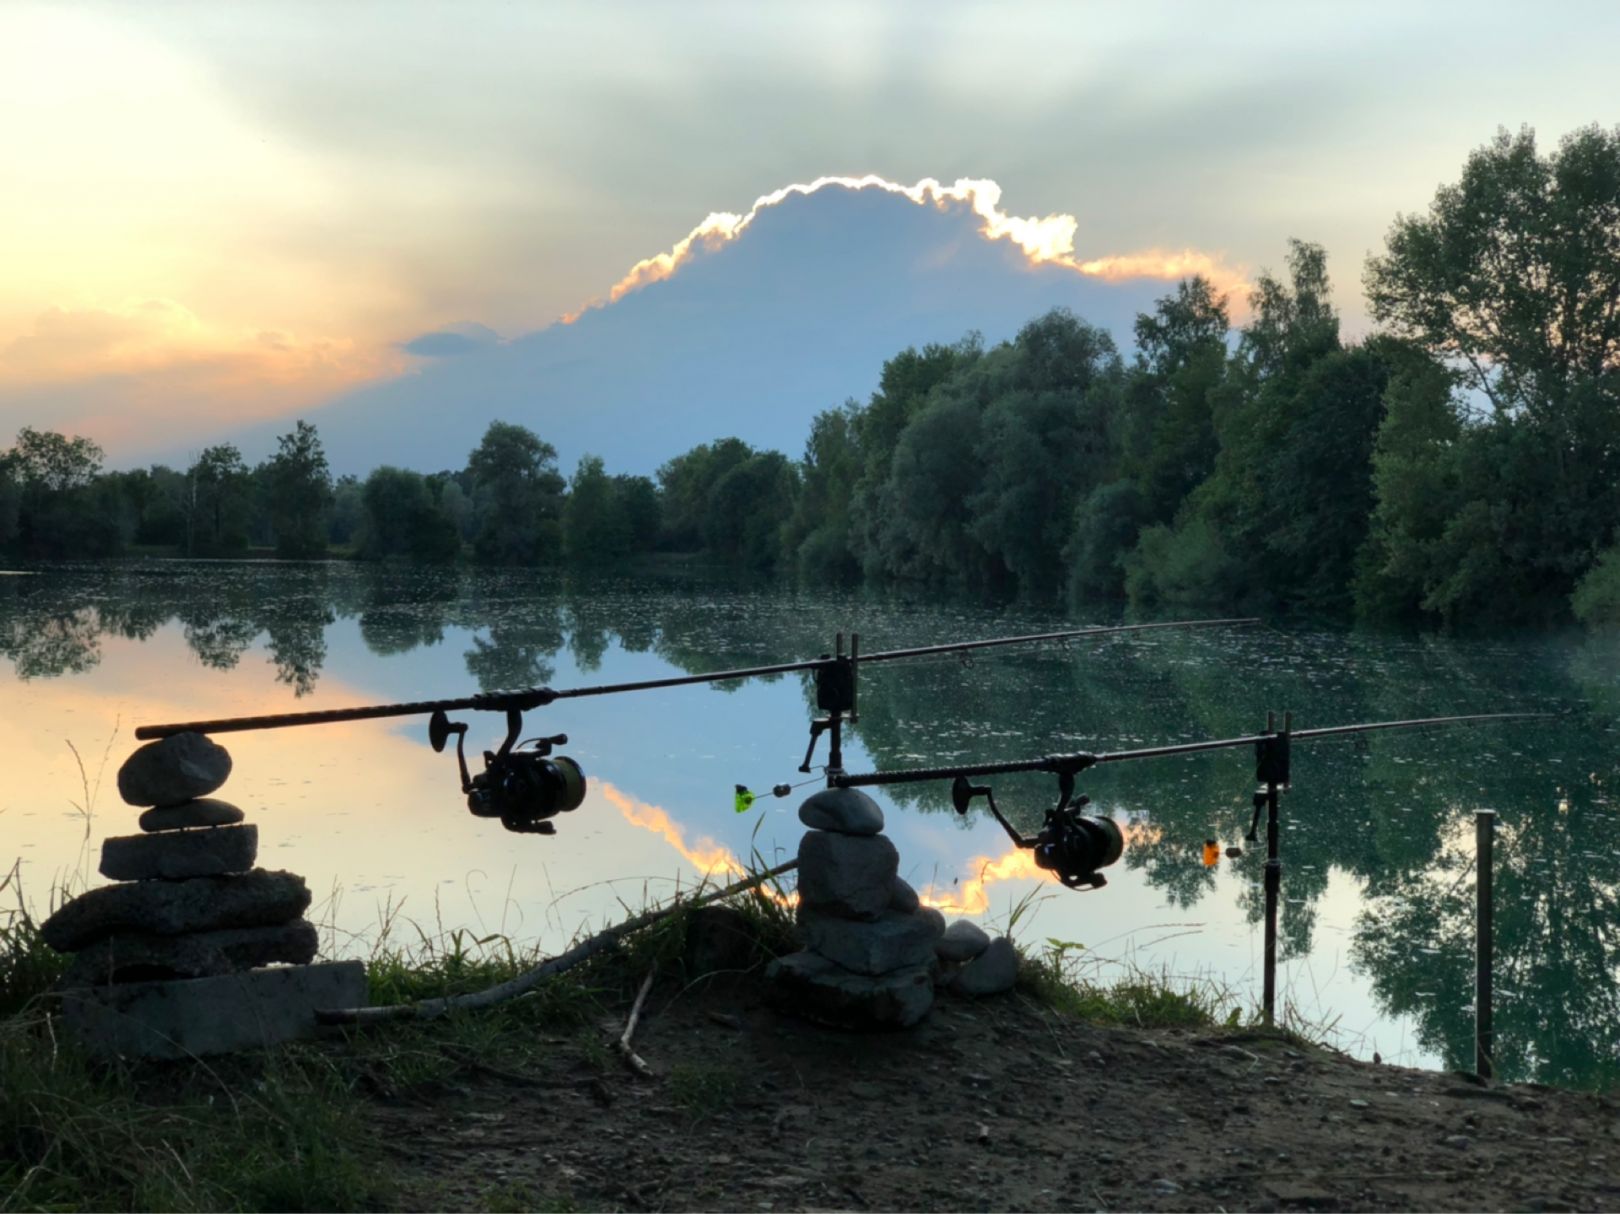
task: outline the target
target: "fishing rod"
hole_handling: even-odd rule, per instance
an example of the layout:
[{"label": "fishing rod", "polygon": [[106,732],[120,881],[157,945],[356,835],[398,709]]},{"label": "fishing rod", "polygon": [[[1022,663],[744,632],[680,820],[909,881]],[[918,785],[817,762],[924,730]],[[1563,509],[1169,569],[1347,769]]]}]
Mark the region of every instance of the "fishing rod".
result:
[{"label": "fishing rod", "polygon": [[[1285,712],[1281,731],[1275,730],[1275,714],[1268,714],[1265,733],[1111,752],[1072,752],[1018,760],[971,763],[870,773],[828,772],[829,787],[857,788],[952,779],[952,806],[965,816],[975,798],[985,797],[991,813],[1019,848],[1031,850],[1036,866],[1053,873],[1067,889],[1098,889],[1107,883],[1100,870],[1117,862],[1125,848],[1123,835],[1113,818],[1080,813],[1091,799],[1075,795],[1076,776],[1094,766],[1186,755],[1253,745],[1256,757],[1254,813],[1246,839],[1256,842],[1261,811],[1267,811],[1267,860],[1264,871],[1265,921],[1263,1016],[1268,1025],[1274,1022],[1277,919],[1281,881],[1279,796],[1290,784],[1292,743],[1390,730],[1409,730],[1551,718],[1554,714],[1536,711],[1461,715],[1331,726],[1293,731],[1291,714]],[[1026,837],[998,809],[991,786],[972,784],[970,777],[1044,771],[1058,776],[1059,799],[1047,812],[1040,832]]]},{"label": "fishing rod", "polygon": [[[156,740],[183,733],[218,734],[429,714],[429,742],[440,753],[453,735],[463,791],[475,816],[499,818],[507,829],[525,833],[556,833],[550,818],[579,807],[585,796],[585,776],[577,761],[551,752],[569,741],[566,733],[520,741],[524,713],[563,700],[716,683],[796,672],[816,674],[816,707],[826,715],[811,720],[809,744],[799,770],[808,774],[820,734],[829,734],[828,771],[842,771],[842,725],[858,721],[858,668],[865,664],[957,653],[966,661],[977,650],[1170,629],[1185,629],[1255,624],[1256,617],[1092,627],[922,646],[860,654],[858,634],[851,634],[847,653],[842,632],[837,635],[833,652],[811,659],[647,680],[559,689],[543,686],[443,699],[139,726],[134,732],[137,740]],[[468,725],[450,721],[447,713],[466,710],[504,712],[508,731],[498,750],[484,752],[485,771],[471,775],[463,747]],[[777,785],[775,795],[786,795],[789,786]]]}]

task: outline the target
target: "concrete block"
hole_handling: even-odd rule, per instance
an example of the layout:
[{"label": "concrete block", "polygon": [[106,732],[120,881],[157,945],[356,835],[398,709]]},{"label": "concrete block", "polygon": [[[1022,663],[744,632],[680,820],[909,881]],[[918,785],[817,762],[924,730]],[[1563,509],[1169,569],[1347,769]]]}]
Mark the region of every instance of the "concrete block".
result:
[{"label": "concrete block", "polygon": [[95,1055],[172,1059],[256,1049],[315,1034],[317,1009],[364,1006],[368,1001],[364,963],[353,960],[252,970],[213,977],[78,988],[62,992],[64,1027],[78,1042]]}]

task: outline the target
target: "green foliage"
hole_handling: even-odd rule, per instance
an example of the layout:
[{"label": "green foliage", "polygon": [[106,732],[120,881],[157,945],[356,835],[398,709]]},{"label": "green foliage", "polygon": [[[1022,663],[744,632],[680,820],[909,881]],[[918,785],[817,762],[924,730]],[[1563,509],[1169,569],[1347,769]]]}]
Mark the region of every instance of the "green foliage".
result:
[{"label": "green foliage", "polygon": [[116,555],[123,543],[122,508],[116,484],[99,476],[103,451],[88,439],[25,427],[18,433],[15,445],[0,456],[0,542],[24,557],[52,559]]},{"label": "green foliage", "polygon": [[249,517],[252,509],[252,483],[249,471],[236,446],[222,443],[203,450],[185,473],[182,507],[185,531],[185,547],[188,555],[219,555],[239,552],[247,546]]},{"label": "green foliage", "polygon": [[480,561],[491,564],[528,565],[544,563],[560,556],[562,545],[561,513],[566,482],[556,468],[556,449],[522,426],[498,421],[490,424],[479,446],[469,455],[466,474],[472,486],[473,550]]},{"label": "green foliage", "polygon": [[756,454],[747,444],[736,438],[725,438],[710,444],[702,444],[666,462],[657,472],[663,507],[663,546],[678,551],[693,551],[702,546],[711,503],[711,492],[716,483],[732,469]]},{"label": "green foliage", "polygon": [[68,437],[52,431],[41,431],[25,426],[17,434],[15,444],[7,454],[9,468],[25,490],[56,494],[89,487],[102,467],[103,450],[85,437]]},{"label": "green foliage", "polygon": [[347,474],[338,478],[333,486],[333,496],[329,515],[327,539],[332,546],[349,547],[357,544],[365,519],[362,484],[353,474]]},{"label": "green foliage", "polygon": [[316,427],[299,419],[294,430],[278,439],[278,450],[260,469],[263,487],[268,496],[268,510],[278,556],[291,559],[318,557],[326,552],[328,514],[332,503],[332,477]]},{"label": "green foliage", "polygon": [[1620,355],[1620,243],[1616,237],[1620,190],[1620,128],[1607,131],[1594,125],[1570,133],[1551,156],[1538,156],[1534,131],[1523,127],[1516,136],[1502,130],[1492,142],[1471,154],[1457,183],[1440,187],[1427,215],[1398,217],[1389,234],[1385,255],[1368,259],[1365,284],[1372,315],[1462,369],[1465,384],[1486,394],[1498,409],[1525,408],[1536,414],[1551,409],[1578,384],[1611,374]]},{"label": "green foliage", "polygon": [[1118,598],[1124,590],[1125,559],[1137,543],[1140,531],[1149,516],[1149,504],[1135,480],[1123,479],[1095,488],[1077,507],[1072,535],[1064,551],[1064,562],[1069,570],[1069,594],[1075,599]]},{"label": "green foliage", "polygon": [[702,530],[707,550],[714,555],[757,569],[768,569],[776,564],[781,552],[781,532],[791,519],[798,490],[797,472],[791,463],[779,452],[756,453],[728,469],[710,488]]},{"label": "green foliage", "polygon": [[565,553],[572,564],[606,563],[623,557],[631,551],[633,537],[631,518],[615,483],[606,473],[601,457],[587,455],[582,458],[572,480],[563,515]]},{"label": "green foliage", "polygon": [[1610,547],[1600,554],[1595,564],[1577,583],[1571,599],[1572,610],[1577,619],[1590,627],[1613,627],[1620,624],[1620,547]]},{"label": "green foliage", "polygon": [[460,534],[454,520],[443,507],[444,482],[410,471],[384,466],[373,471],[361,488],[360,554],[368,558],[408,557],[425,563],[453,560],[460,551]]},{"label": "green foliage", "polygon": [[823,581],[851,580],[860,570],[854,555],[852,525],[854,499],[864,464],[859,434],[863,413],[852,400],[839,409],[824,411],[814,418],[799,469],[800,491],[783,536],[784,555],[802,577]]}]

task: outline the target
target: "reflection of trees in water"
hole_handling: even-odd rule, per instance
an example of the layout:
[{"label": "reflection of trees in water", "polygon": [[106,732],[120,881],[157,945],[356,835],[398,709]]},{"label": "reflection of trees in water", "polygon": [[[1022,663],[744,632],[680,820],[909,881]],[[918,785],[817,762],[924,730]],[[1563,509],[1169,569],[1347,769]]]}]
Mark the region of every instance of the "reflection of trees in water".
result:
[{"label": "reflection of trees in water", "polygon": [[323,603],[305,602],[289,605],[287,609],[270,615],[265,621],[268,647],[277,682],[292,686],[295,696],[301,697],[313,691],[326,656],[325,629],[337,618]]},{"label": "reflection of trees in water", "polygon": [[381,567],[368,568],[359,613],[360,634],[369,651],[381,657],[407,653],[417,648],[441,643],[460,589],[459,571],[450,568]]},{"label": "reflection of trees in water", "polygon": [[488,625],[488,636],[474,636],[465,656],[468,671],[481,692],[546,685],[552,680],[555,671],[549,660],[562,648],[564,637],[560,612],[555,604],[531,604],[527,608],[506,609]]},{"label": "reflection of trees in water", "polygon": [[[1571,794],[1567,813],[1548,801],[1510,817],[1498,834],[1494,883],[1495,996],[1493,1010],[1498,1070],[1505,1079],[1606,1087],[1620,1079],[1620,938],[1614,927],[1620,920],[1620,867],[1612,842],[1613,804],[1584,788]],[[1415,1017],[1421,1042],[1455,1067],[1472,1066],[1475,907],[1473,824],[1460,817],[1455,835],[1428,870],[1393,882],[1368,903],[1357,925],[1353,949],[1356,962],[1369,973],[1380,1002],[1391,1012]]]},{"label": "reflection of trees in water", "polygon": [[100,662],[99,638],[102,632],[98,613],[90,608],[75,611],[38,611],[8,617],[0,627],[0,653],[12,661],[17,677],[22,680],[84,673]]},{"label": "reflection of trees in water", "polygon": [[[1507,827],[1498,879],[1499,1033],[1505,1072],[1547,1079],[1617,1076],[1616,957],[1611,939],[1617,873],[1605,790],[1620,781],[1613,722],[1620,713],[1620,643],[1610,639],[1471,642],[1428,636],[1218,630],[1073,642],[1068,650],[1013,650],[876,665],[863,670],[857,740],[878,770],[1079,750],[1104,751],[1254,732],[1268,709],[1293,709],[1296,727],[1587,702],[1592,714],[1552,728],[1471,729],[1299,745],[1294,754],[1294,786],[1283,799],[1284,955],[1310,949],[1322,895],[1336,869],[1364,884],[1369,902],[1355,925],[1355,954],[1388,1012],[1416,1016],[1425,1044],[1466,1063],[1471,1022],[1471,885],[1448,889],[1458,826],[1482,805],[1502,810]],[[467,672],[481,690],[550,683],[555,655],[568,649],[581,670],[598,670],[615,644],[691,672],[807,658],[829,650],[834,632],[858,628],[864,651],[1050,629],[1055,620],[992,605],[855,592],[833,597],[753,588],[715,593],[711,574],[674,585],[473,570],[281,565],[180,564],[83,570],[39,579],[0,579],[0,652],[22,679],[81,673],[97,663],[104,633],[143,639],[173,621],[202,663],[227,670],[262,636],[279,679],[305,694],[320,675],[330,623],[351,616],[372,653],[398,656],[464,631]],[[1100,812],[1142,817],[1156,829],[1138,835],[1122,860],[1175,905],[1190,908],[1217,886],[1198,858],[1203,839],[1239,842],[1251,816],[1252,754],[1239,749],[1197,757],[1094,768],[1078,781]],[[1057,794],[1052,776],[1028,775],[994,780],[998,801],[1021,828],[1034,829]],[[887,789],[894,801],[956,825],[946,781]],[[1237,898],[1251,920],[1260,919],[1262,843],[1237,860]],[[1567,816],[1549,812],[1561,772],[1573,786]],[[814,706],[813,678],[798,675],[808,721]]]}]

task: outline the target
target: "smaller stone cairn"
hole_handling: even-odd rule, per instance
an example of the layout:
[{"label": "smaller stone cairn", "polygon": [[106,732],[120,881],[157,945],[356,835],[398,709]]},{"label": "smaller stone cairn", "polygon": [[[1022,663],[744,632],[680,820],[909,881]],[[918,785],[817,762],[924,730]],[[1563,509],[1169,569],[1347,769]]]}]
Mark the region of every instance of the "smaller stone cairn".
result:
[{"label": "smaller stone cairn", "polygon": [[118,790],[127,803],[145,809],[138,820],[142,833],[105,839],[99,871],[116,883],[93,889],[65,903],[40,928],[46,943],[75,957],[63,981],[66,1024],[94,1053],[179,1057],[261,1046],[314,1032],[316,1007],[355,1007],[365,1003],[365,971],[359,961],[315,964],[317,929],[302,917],[312,898],[302,876],[257,868],[258,830],[235,805],[209,797],[231,774],[229,752],[201,734],[182,733],[142,746],[118,771]]},{"label": "smaller stone cairn", "polygon": [[810,829],[802,838],[798,855],[798,920],[806,948],[775,960],[766,971],[774,1000],[783,1008],[820,1022],[847,1029],[906,1028],[919,1022],[932,1007],[937,986],[972,997],[1010,990],[1016,981],[1017,955],[1010,938],[992,939],[970,920],[958,920],[947,930],[939,910],[922,907],[916,891],[898,876],[898,852],[882,832],[884,820],[880,807],[857,789],[829,789],[814,794],[799,807],[800,821]]}]

